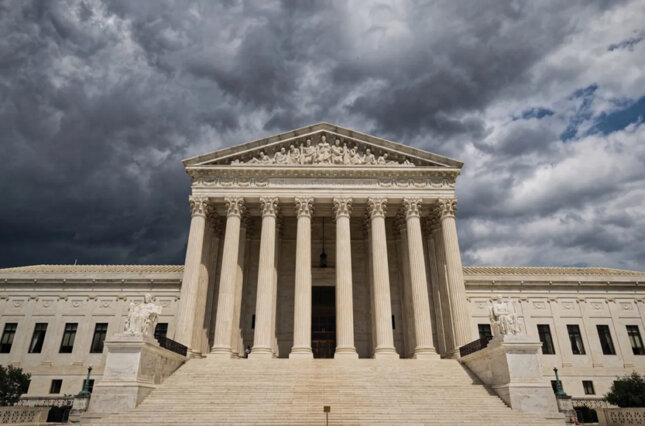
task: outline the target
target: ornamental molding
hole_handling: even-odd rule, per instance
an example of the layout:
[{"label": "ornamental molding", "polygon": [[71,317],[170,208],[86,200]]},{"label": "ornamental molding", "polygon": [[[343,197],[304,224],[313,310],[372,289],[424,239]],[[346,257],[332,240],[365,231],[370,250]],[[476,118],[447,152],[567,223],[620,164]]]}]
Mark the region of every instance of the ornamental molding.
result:
[{"label": "ornamental molding", "polygon": [[435,214],[441,219],[448,217],[454,217],[457,209],[457,198],[450,198],[448,199],[441,199],[437,200],[435,207]]},{"label": "ornamental molding", "polygon": [[314,200],[313,198],[305,198],[295,197],[295,204],[297,212],[297,217],[312,217],[314,210],[313,204]]},{"label": "ornamental molding", "polygon": [[243,197],[227,197],[223,200],[225,200],[226,208],[226,213],[227,217],[235,216],[240,217],[244,214],[245,210],[245,203]]},{"label": "ornamental molding", "polygon": [[352,209],[351,203],[352,205],[352,198],[333,198],[333,208],[336,218],[343,217],[350,217]]},{"label": "ornamental molding", "polygon": [[420,217],[421,206],[422,202],[421,198],[403,198],[403,204],[402,209],[405,213],[405,218],[407,219],[413,217]]},{"label": "ornamental molding", "polygon": [[387,209],[387,198],[368,198],[368,211],[371,218],[380,217],[385,217]]},{"label": "ornamental molding", "polygon": [[201,216],[205,217],[210,213],[211,207],[207,197],[191,196],[189,198],[189,204],[191,212],[191,216]]},{"label": "ornamental molding", "polygon": [[276,197],[261,197],[260,201],[262,213],[262,217],[269,216],[273,216],[273,217],[277,216],[279,208],[278,203],[279,199]]}]

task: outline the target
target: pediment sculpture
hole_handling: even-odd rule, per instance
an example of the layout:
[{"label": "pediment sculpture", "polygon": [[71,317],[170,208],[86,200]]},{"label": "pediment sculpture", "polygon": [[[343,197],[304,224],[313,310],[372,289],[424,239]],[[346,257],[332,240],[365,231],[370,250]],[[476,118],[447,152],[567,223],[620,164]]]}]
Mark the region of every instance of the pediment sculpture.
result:
[{"label": "pediment sculpture", "polygon": [[520,323],[513,304],[510,299],[505,300],[501,299],[494,300],[489,309],[490,320],[491,322],[494,336],[502,336],[510,334],[516,335],[521,333]]},{"label": "pediment sculpture", "polygon": [[377,154],[371,149],[355,144],[351,146],[337,138],[331,144],[327,141],[327,137],[323,133],[317,143],[313,143],[311,138],[307,138],[303,143],[290,145],[288,149],[284,146],[269,155],[263,150],[256,155],[249,159],[234,159],[230,165],[347,165],[415,166],[407,157],[401,161],[390,159],[388,153]]},{"label": "pediment sculpture", "polygon": [[161,313],[162,307],[152,302],[152,297],[149,293],[144,296],[144,301],[141,303],[130,302],[128,313],[123,333],[124,335],[149,337],[154,335],[154,331],[158,321],[158,317]]}]

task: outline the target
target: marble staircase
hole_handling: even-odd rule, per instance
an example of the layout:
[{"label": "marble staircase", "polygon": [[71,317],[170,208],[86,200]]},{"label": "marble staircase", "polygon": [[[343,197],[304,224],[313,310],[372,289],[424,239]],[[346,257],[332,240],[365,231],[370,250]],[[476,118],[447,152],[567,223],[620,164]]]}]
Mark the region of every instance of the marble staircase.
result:
[{"label": "marble staircase", "polygon": [[91,424],[110,425],[202,425],[225,424],[325,425],[323,406],[330,405],[329,425],[365,424],[518,425],[562,425],[563,421],[548,420],[512,410],[474,378],[456,360],[374,360],[370,359],[350,360],[317,359],[225,360],[208,358],[190,360],[169,378],[135,409],[129,412],[96,420]]}]

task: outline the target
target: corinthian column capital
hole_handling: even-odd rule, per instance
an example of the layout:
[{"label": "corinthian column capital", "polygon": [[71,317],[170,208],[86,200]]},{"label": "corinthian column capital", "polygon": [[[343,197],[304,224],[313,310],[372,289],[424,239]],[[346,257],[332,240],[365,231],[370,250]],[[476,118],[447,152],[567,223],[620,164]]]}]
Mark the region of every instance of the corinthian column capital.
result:
[{"label": "corinthian column capital", "polygon": [[278,205],[278,197],[261,197],[260,200],[262,211],[262,217],[269,216],[277,216],[279,208]]},{"label": "corinthian column capital", "polygon": [[191,196],[189,198],[189,204],[191,212],[191,216],[201,216],[206,217],[210,212],[212,210],[207,197]]},{"label": "corinthian column capital", "polygon": [[422,200],[419,198],[404,198],[403,201],[403,207],[405,214],[405,218],[407,219],[411,217],[420,217],[420,213]]},{"label": "corinthian column capital", "polygon": [[228,197],[224,199],[226,204],[227,217],[235,216],[240,217],[244,214],[245,210],[245,203],[243,197]]},{"label": "corinthian column capital", "polygon": [[352,198],[333,198],[333,205],[334,211],[336,218],[343,217],[349,217],[351,213],[352,207],[351,208]]},{"label": "corinthian column capital", "polygon": [[313,202],[313,198],[302,198],[296,197],[295,202],[297,213],[297,217],[305,216],[306,217],[311,217],[314,211]]},{"label": "corinthian column capital", "polygon": [[455,213],[457,209],[457,198],[451,198],[449,199],[438,199],[435,208],[435,213],[440,220],[446,217],[454,217]]},{"label": "corinthian column capital", "polygon": [[386,212],[387,202],[387,198],[368,198],[368,211],[371,218],[378,217],[384,217]]}]

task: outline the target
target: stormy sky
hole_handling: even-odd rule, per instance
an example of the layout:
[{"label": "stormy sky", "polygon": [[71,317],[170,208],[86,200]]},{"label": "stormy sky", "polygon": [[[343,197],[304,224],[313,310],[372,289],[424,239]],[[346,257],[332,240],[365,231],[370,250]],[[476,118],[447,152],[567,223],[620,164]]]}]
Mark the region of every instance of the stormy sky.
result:
[{"label": "stormy sky", "polygon": [[189,220],[187,201],[190,183],[180,163],[185,158],[324,120],[465,161],[457,189],[459,200],[458,225],[464,265],[599,266],[645,270],[645,1],[431,1],[385,2],[349,1],[162,2],[86,1],[0,1],[0,266],[52,263],[183,263]]}]

